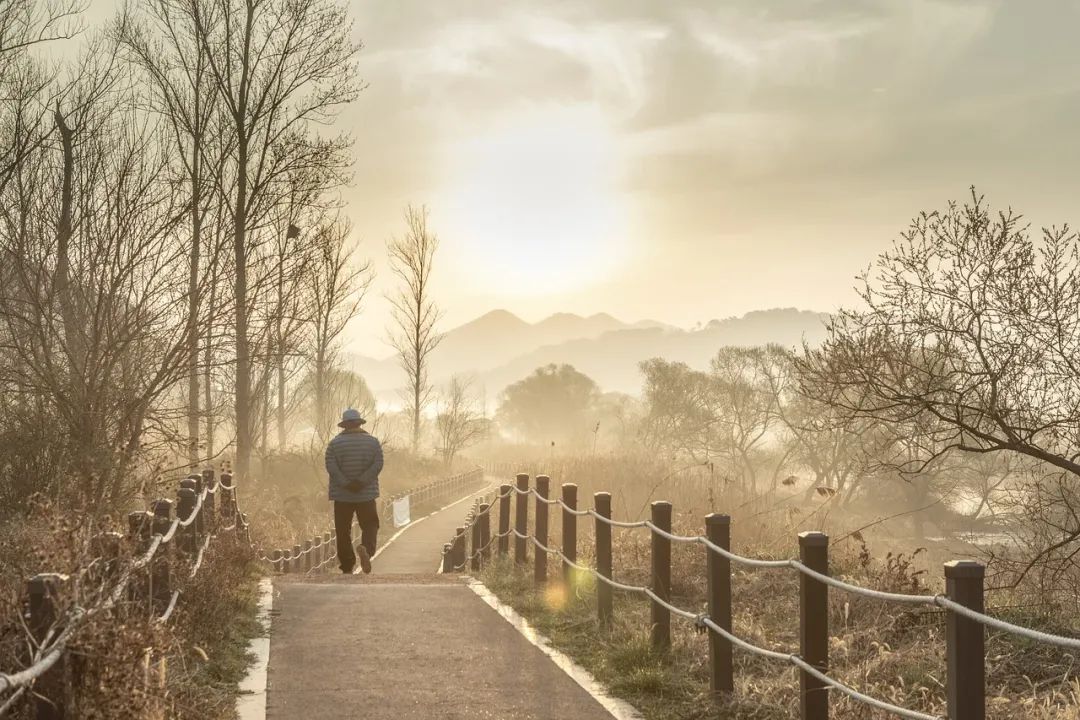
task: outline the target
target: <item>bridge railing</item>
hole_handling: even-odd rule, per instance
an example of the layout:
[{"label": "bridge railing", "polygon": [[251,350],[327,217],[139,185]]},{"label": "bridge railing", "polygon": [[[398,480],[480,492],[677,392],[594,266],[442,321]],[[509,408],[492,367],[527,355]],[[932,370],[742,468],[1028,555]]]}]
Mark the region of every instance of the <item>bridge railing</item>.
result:
[{"label": "bridge railing", "polygon": [[[64,666],[72,636],[107,613],[126,612],[141,613],[159,623],[169,622],[187,584],[198,575],[213,539],[223,533],[242,533],[242,539],[251,544],[247,518],[238,511],[232,475],[224,472],[218,479],[212,469],[180,480],[176,499],[160,498],[151,503],[151,510],[128,513],[126,533],[104,532],[91,539],[92,556],[75,577],[56,573],[41,573],[27,580],[27,628],[35,644],[27,668],[13,673],[0,672],[0,696],[11,693],[0,705],[0,716],[13,707],[30,687],[35,691],[33,717],[42,720],[64,717]],[[60,599],[72,594],[75,600],[65,607]]]},{"label": "bridge railing", "polygon": [[[597,579],[597,615],[601,626],[609,626],[614,615],[613,592],[617,590],[645,598],[651,605],[650,641],[653,649],[666,650],[671,646],[671,615],[687,621],[708,634],[711,690],[716,695],[734,692],[733,648],[797,667],[800,675],[800,717],[804,720],[828,720],[830,688],[856,701],[894,715],[915,720],[942,720],[935,716],[870,697],[828,675],[829,655],[829,627],[828,606],[830,588],[882,601],[942,608],[946,615],[947,712],[949,720],[985,720],[985,627],[1071,650],[1080,650],[1080,639],[1050,634],[1010,623],[984,613],[984,565],[968,560],[945,562],[945,595],[921,595],[884,592],[849,583],[829,575],[828,535],[820,532],[803,532],[798,535],[799,558],[777,560],[746,557],[731,552],[731,517],[712,513],[703,518],[704,535],[685,536],[672,533],[672,505],[664,500],[651,503],[649,520],[621,521],[611,518],[611,494],[595,493],[592,508],[579,510],[576,484],[562,484],[560,498],[551,497],[549,477],[537,474],[535,487],[531,487],[529,474],[518,473],[514,485],[504,484],[491,501],[479,500],[443,551],[443,572],[480,570],[496,551],[501,558],[509,555],[510,538],[514,538],[514,562],[520,566],[528,564],[528,548],[534,545],[533,572],[536,584],[547,583],[549,555],[562,562],[562,581],[571,587],[575,573],[589,573]],[[759,569],[792,570],[799,574],[799,652],[781,652],[759,647],[732,633],[731,563]],[[706,551],[707,611],[694,613],[671,603],[671,543],[701,545]],[[646,530],[651,538],[651,582],[646,587],[618,582],[613,571],[612,529]],[[593,518],[595,568],[577,563],[577,523],[580,517]],[[562,513],[561,543],[557,548],[548,538],[549,508]],[[498,529],[492,534],[491,514],[498,503]],[[533,532],[529,532],[529,497],[534,500]]]},{"label": "bridge railing", "polygon": [[[336,530],[332,526],[324,532],[314,535],[288,548],[275,549],[268,551],[256,547],[257,557],[279,573],[297,573],[312,574],[333,571],[333,561],[337,559]],[[456,498],[466,489],[481,482],[485,476],[482,468],[476,468],[469,471],[433,481],[415,488],[381,499],[379,512],[382,524],[393,525],[393,503],[407,497],[413,509],[433,508],[447,499]],[[354,550],[358,548],[360,540],[358,536],[353,540]]]},{"label": "bridge railing", "polygon": [[[35,692],[33,716],[39,720],[64,718],[63,668],[71,638],[96,618],[117,611],[141,612],[161,623],[169,622],[181,598],[185,584],[198,575],[213,539],[223,533],[233,533],[260,559],[278,571],[312,573],[327,570],[336,558],[336,536],[333,529],[293,545],[292,549],[266,552],[253,544],[249,519],[240,510],[232,474],[224,471],[218,479],[210,469],[180,480],[176,499],[160,498],[151,503],[151,510],[128,513],[126,533],[106,532],[94,537],[91,544],[92,555],[77,579],[55,573],[38,574],[27,581],[27,624],[35,649],[25,669],[10,673],[0,672],[0,717],[7,713],[31,687]],[[479,468],[447,478],[437,480],[396,497],[414,495],[419,508],[455,495],[483,480],[483,470]],[[64,608],[61,599],[77,584],[76,600]],[[186,569],[178,576],[174,573],[178,567]]]}]

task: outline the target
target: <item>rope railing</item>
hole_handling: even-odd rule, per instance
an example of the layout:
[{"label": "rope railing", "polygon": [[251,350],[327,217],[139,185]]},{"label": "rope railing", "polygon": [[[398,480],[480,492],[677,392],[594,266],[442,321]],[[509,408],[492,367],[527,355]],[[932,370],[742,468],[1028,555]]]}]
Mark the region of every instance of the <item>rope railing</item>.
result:
[{"label": "rope railing", "polygon": [[[257,556],[279,573],[296,573],[311,574],[331,569],[333,561],[337,559],[336,539],[338,535],[333,527],[326,531],[287,548],[272,550],[268,553],[261,549],[257,549]],[[382,504],[379,517],[385,521],[387,513],[392,513],[393,502],[405,498],[415,498],[416,506],[421,507],[437,502],[483,480],[484,474],[480,467],[466,472],[440,479],[388,497]],[[359,538],[355,538],[353,545],[359,547]]]},{"label": "rope railing", "polygon": [[[139,511],[128,514],[128,534],[106,533],[93,540],[101,554],[89,560],[80,575],[101,575],[102,584],[93,595],[97,600],[86,607],[78,602],[61,609],[59,599],[71,579],[61,574],[38,574],[27,583],[30,600],[29,626],[36,647],[27,667],[15,672],[0,672],[0,695],[11,693],[0,705],[0,716],[66,657],[68,642],[95,616],[119,606],[126,598],[128,607],[144,606],[156,624],[168,623],[179,606],[184,589],[171,587],[168,551],[175,543],[191,563],[185,579],[191,582],[200,571],[213,538],[219,533],[236,532],[255,557],[282,572],[321,572],[337,559],[335,531],[331,530],[283,551],[278,549],[268,554],[254,544],[249,521],[240,508],[231,473],[226,472],[216,479],[213,469],[181,479],[176,501],[161,498],[151,503],[152,511]],[[431,502],[483,478],[483,470],[477,469],[418,487],[406,494],[418,498],[419,503]],[[50,698],[38,706],[54,711],[59,698]],[[121,555],[126,544],[135,555],[123,564]],[[145,577],[143,583],[131,583],[140,573]],[[391,497],[388,505],[405,494]]]},{"label": "rope railing", "polygon": [[[116,609],[126,599],[125,607],[142,608],[158,623],[168,622],[178,605],[182,588],[171,588],[169,551],[175,539],[178,552],[189,559],[191,564],[185,579],[193,580],[203,565],[205,555],[216,532],[227,532],[237,527],[234,487],[224,482],[230,475],[224,473],[219,481],[212,469],[181,479],[176,502],[162,498],[151,503],[152,511],[129,512],[127,536],[114,532],[99,534],[92,539],[91,548],[99,554],[88,560],[80,575],[98,582],[97,590],[84,595],[97,599],[86,607],[77,598],[82,586],[76,587],[76,601],[66,608],[60,608],[60,599],[71,582],[69,576],[53,573],[38,574],[28,581],[29,611],[27,626],[36,647],[27,667],[16,672],[0,672],[0,694],[13,692],[0,708],[6,711],[29,688],[47,675],[67,653],[69,642],[90,620],[104,612]],[[36,713],[55,712],[60,698],[39,698]],[[134,554],[128,562],[122,562],[125,545]],[[216,500],[219,492],[224,496],[218,509]],[[136,584],[132,582],[138,575],[145,580]],[[228,526],[217,521],[232,519]]]},{"label": "rope railing", "polygon": [[[714,514],[705,518],[706,535],[680,535],[671,531],[671,503],[653,502],[650,520],[620,521],[611,518],[611,495],[597,492],[592,509],[577,509],[577,485],[563,484],[560,499],[549,495],[549,477],[538,474],[535,487],[529,487],[529,475],[518,473],[515,485],[503,485],[491,503],[479,502],[443,552],[443,571],[478,570],[490,556],[492,546],[498,539],[500,557],[509,556],[509,539],[514,538],[514,564],[526,565],[528,547],[534,547],[534,576],[538,583],[547,582],[547,558],[552,555],[562,563],[565,583],[573,583],[572,572],[591,574],[597,581],[597,611],[603,626],[611,623],[613,611],[611,592],[617,590],[647,598],[652,608],[650,633],[653,646],[661,650],[671,647],[670,618],[673,614],[710,634],[710,686],[716,695],[734,691],[732,648],[794,666],[802,674],[800,707],[802,720],[827,720],[829,688],[857,702],[911,720],[938,720],[942,718],[866,695],[828,674],[828,588],[833,588],[873,600],[903,604],[942,607],[946,612],[947,702],[949,720],[981,720],[985,715],[985,627],[1072,650],[1080,650],[1080,639],[1043,632],[1004,621],[983,612],[983,565],[968,560],[945,563],[946,594],[924,595],[887,592],[857,585],[831,576],[828,570],[828,536],[817,532],[799,534],[799,559],[766,559],[741,556],[730,550],[730,517]],[[798,654],[756,646],[732,633],[731,563],[759,569],[792,569],[800,575],[800,646]],[[698,613],[677,606],[670,597],[672,543],[701,545],[705,550],[708,578],[708,612]],[[652,537],[652,581],[648,586],[620,583],[612,575],[611,528],[647,529]],[[590,516],[595,520],[596,568],[577,563],[577,517]],[[548,543],[548,510],[557,504],[562,512],[562,548]],[[489,522],[497,500],[499,532],[491,534]],[[529,532],[529,497],[535,500],[533,530]],[[471,534],[471,552],[465,547]],[[511,513],[511,498],[517,505]]]}]

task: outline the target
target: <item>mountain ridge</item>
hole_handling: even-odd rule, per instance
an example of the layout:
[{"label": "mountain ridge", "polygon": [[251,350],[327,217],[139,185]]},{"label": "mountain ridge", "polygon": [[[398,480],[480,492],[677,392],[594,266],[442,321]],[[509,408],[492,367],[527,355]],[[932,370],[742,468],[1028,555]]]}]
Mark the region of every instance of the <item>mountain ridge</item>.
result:
[{"label": "mountain ridge", "polygon": [[[605,312],[584,316],[573,313],[556,313],[532,324],[509,311],[497,308],[448,331],[432,356],[431,380],[437,388],[455,374],[469,374],[489,393],[496,393],[544,364],[567,363],[595,379],[603,389],[631,393],[640,391],[639,362],[656,356],[703,368],[722,345],[760,345],[773,342],[794,347],[804,341],[813,345],[823,340],[828,314],[794,308],[772,308],[714,320],[690,330],[650,320],[627,323]],[[398,390],[404,383],[396,357],[381,360],[353,354],[350,368],[363,375],[380,401],[396,403]]]}]

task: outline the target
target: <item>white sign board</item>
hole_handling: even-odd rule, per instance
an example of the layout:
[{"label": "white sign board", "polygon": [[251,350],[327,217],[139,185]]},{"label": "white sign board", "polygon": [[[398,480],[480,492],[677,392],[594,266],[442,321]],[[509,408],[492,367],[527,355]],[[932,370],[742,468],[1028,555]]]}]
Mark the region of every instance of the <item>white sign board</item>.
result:
[{"label": "white sign board", "polygon": [[392,505],[393,517],[394,526],[398,528],[408,525],[411,521],[410,514],[410,496],[406,496],[394,501]]}]

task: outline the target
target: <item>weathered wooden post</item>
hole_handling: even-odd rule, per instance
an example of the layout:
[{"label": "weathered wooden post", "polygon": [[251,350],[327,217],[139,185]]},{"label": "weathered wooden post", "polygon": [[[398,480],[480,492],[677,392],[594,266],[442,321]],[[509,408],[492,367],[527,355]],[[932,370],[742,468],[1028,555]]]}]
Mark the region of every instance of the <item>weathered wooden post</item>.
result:
[{"label": "weathered wooden post", "polygon": [[[946,623],[947,686],[947,703],[949,720],[985,720],[985,630],[982,623],[947,610]],[[946,594],[949,599],[963,606],[980,613],[984,613],[984,584],[985,568],[980,562],[960,560],[945,562]]]},{"label": "weathered wooden post", "polygon": [[[828,649],[829,629],[828,606],[828,586],[816,579],[800,572],[800,655],[805,662],[823,673],[828,670]],[[802,720],[827,720],[829,713],[828,686],[804,670],[800,670],[800,704]],[[810,569],[824,575],[828,575],[828,536],[822,532],[808,531],[799,533],[800,561]]]},{"label": "weathered wooden post", "polygon": [[[539,543],[544,546],[548,546],[548,534],[549,526],[548,522],[549,508],[547,501],[550,490],[550,478],[546,475],[537,475],[535,479],[536,484],[535,523],[534,536]],[[534,582],[538,584],[547,583],[547,568],[548,554],[538,546],[534,555]]]},{"label": "weathered wooden post", "polygon": [[298,543],[293,546],[292,553],[292,559],[290,563],[289,572],[292,573],[302,573],[304,557],[302,554],[302,546]]},{"label": "weathered wooden post", "polygon": [[480,516],[476,515],[473,519],[470,525],[470,544],[471,542],[469,561],[470,569],[475,572],[479,571],[481,562],[480,555],[480,551],[482,546],[481,533],[481,523]]},{"label": "weathered wooden post", "polygon": [[[594,493],[594,510],[596,514],[594,534],[596,546],[596,562],[598,574],[612,580],[612,536],[611,527],[600,518],[611,519],[611,495],[606,492]],[[603,581],[597,581],[597,598],[598,618],[602,626],[606,627],[610,626],[613,614],[613,596],[612,587]]]},{"label": "weathered wooden post", "polygon": [[[708,615],[720,627],[730,633],[732,628],[731,566],[729,558],[707,549]],[[710,677],[710,686],[714,696],[733,691],[733,649],[730,641],[714,631],[709,631]],[[730,516],[712,513],[706,516],[706,536],[709,541],[723,549],[730,551]]]},{"label": "weathered wooden post", "polygon": [[[652,590],[661,600],[670,602],[671,573],[671,540],[652,530],[651,535],[652,580]],[[651,643],[654,650],[667,651],[671,645],[670,611],[654,599],[651,604]],[[672,526],[672,505],[665,501],[656,501],[651,504],[651,522],[658,528],[670,533]]]},{"label": "weathered wooden post", "polygon": [[[196,501],[195,490],[190,486],[182,487],[178,490],[177,509],[177,517],[184,522],[190,520],[195,509]],[[185,527],[178,528],[178,545],[181,550],[188,553],[194,553],[197,543],[195,523],[191,523]]]},{"label": "weathered wooden post", "polygon": [[221,498],[219,510],[220,520],[227,525],[232,525],[236,520],[236,508],[235,489],[232,483],[232,475],[227,472],[222,472],[220,476],[220,488]]},{"label": "weathered wooden post", "polygon": [[510,519],[511,499],[512,487],[508,484],[501,484],[500,488],[498,533],[499,531],[498,550],[500,556],[504,557],[508,554],[510,541],[509,532],[511,524]]},{"label": "weathered wooden post", "polygon": [[529,475],[524,473],[519,473],[516,477],[516,485],[517,489],[516,498],[515,529],[520,535],[515,535],[515,562],[520,565],[524,565],[527,559],[528,509],[528,503]]},{"label": "weathered wooden post", "polygon": [[490,504],[485,502],[481,504],[480,527],[481,560],[482,564],[487,562],[491,556],[490,543],[491,538],[490,531],[490,516],[492,508]]},{"label": "weathered wooden post", "polygon": [[[38,644],[45,642],[51,631],[53,639],[63,629],[57,625],[60,619],[59,596],[68,579],[66,575],[49,573],[36,575],[27,582],[29,605],[29,631]],[[62,720],[65,716],[65,679],[68,671],[66,656],[62,658],[43,674],[33,686],[34,717],[38,720]]]},{"label": "weathered wooden post", "polygon": [[[205,509],[207,501],[209,498],[209,492],[203,500],[203,505],[198,514],[195,522],[196,526],[197,536],[201,539],[205,534],[207,529]],[[202,475],[198,473],[193,473],[187,477],[194,482],[193,490],[195,490],[197,502],[202,493],[204,488]]]},{"label": "weathered wooden post", "polygon": [[303,547],[304,553],[301,570],[305,573],[308,573],[312,568],[313,553],[312,551],[313,545],[312,540],[308,539],[304,541]]},{"label": "weathered wooden post", "polygon": [[277,549],[270,552],[271,565],[275,572],[282,573],[284,572],[283,563],[283,554],[281,550]]},{"label": "weathered wooden post", "polygon": [[[144,554],[149,548],[151,542],[154,514],[148,511],[135,511],[128,514],[128,537],[137,556]],[[144,568],[137,573],[128,584],[128,599],[137,605],[148,601],[150,587],[149,576],[149,568]]]},{"label": "weathered wooden post", "polygon": [[[577,510],[577,494],[578,488],[576,484],[564,483],[561,487],[561,492],[563,505],[561,526],[562,530],[562,551],[565,558],[571,562],[577,562],[577,516],[569,510]],[[562,568],[564,584],[568,589],[572,587],[574,576],[574,568],[565,561]]]},{"label": "weathered wooden post", "polygon": [[[204,505],[203,511],[206,516],[206,525],[208,529],[213,529],[216,525],[216,489],[215,492],[208,492]],[[206,488],[214,488],[215,471],[211,468],[207,468],[202,471],[201,476],[202,486]]]},{"label": "weathered wooden post", "polygon": [[[170,547],[171,543],[163,543],[159,545],[152,563],[150,578],[152,603],[156,613],[163,613],[168,606],[171,596],[170,559],[171,554]],[[164,536],[170,529],[172,522],[171,518],[173,503],[167,499],[157,499],[152,505],[153,512],[152,531],[153,535]]]},{"label": "weathered wooden post", "polygon": [[444,543],[442,554],[441,569],[442,574],[453,572],[452,563],[453,547],[453,543]]},{"label": "weathered wooden post", "polygon": [[458,572],[464,570],[466,561],[466,553],[465,526],[457,527],[454,538],[452,552],[452,572]]}]

